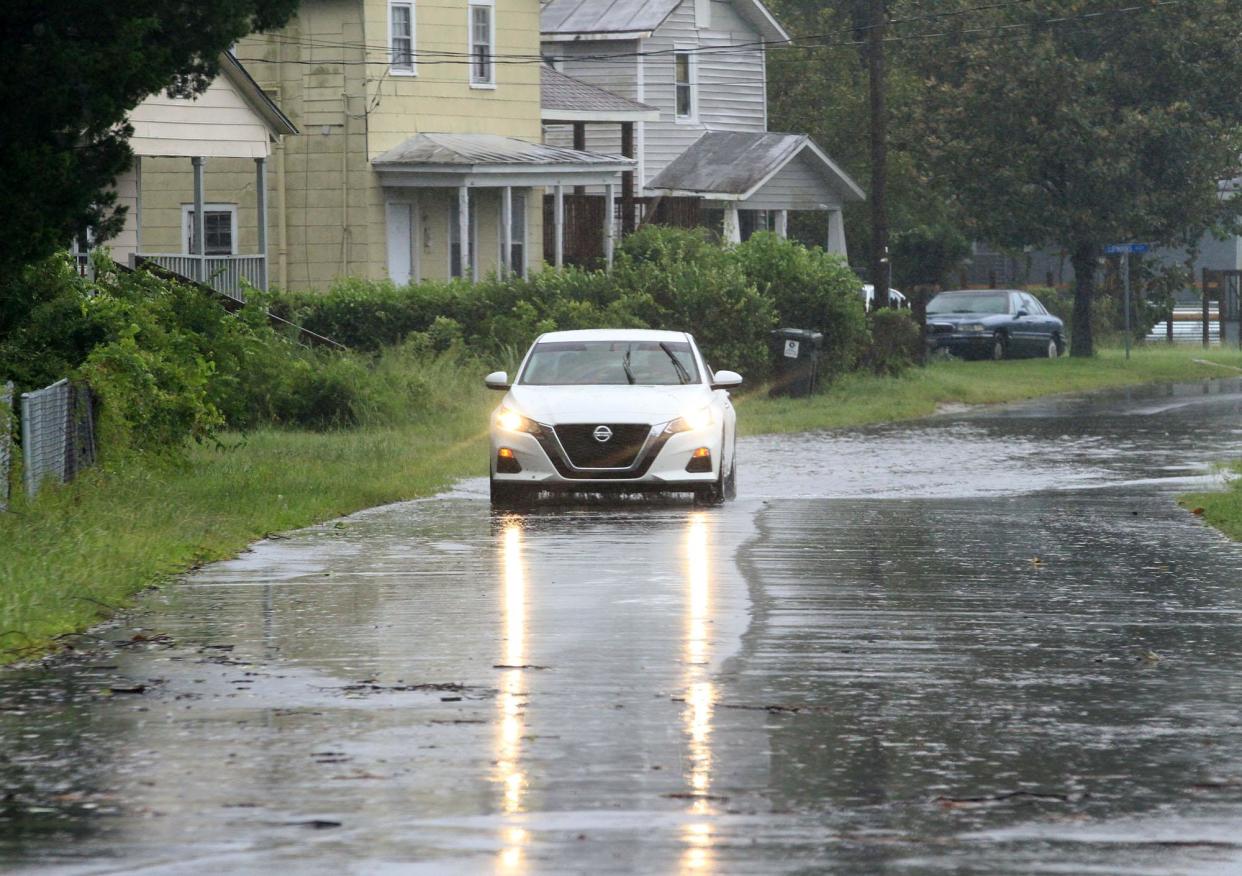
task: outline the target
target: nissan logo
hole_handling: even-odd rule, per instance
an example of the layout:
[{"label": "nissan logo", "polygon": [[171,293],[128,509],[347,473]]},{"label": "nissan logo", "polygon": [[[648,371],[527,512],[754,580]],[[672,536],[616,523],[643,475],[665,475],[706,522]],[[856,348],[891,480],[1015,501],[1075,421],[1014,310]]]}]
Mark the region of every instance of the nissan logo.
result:
[{"label": "nissan logo", "polygon": [[593,432],[593,436],[598,443],[606,443],[612,438],[613,434],[612,430],[607,425],[598,425]]}]

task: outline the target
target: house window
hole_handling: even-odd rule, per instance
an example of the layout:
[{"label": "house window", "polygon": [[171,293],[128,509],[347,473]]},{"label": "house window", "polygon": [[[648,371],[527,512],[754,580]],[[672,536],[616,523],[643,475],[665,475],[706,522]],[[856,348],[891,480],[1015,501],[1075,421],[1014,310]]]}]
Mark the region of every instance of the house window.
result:
[{"label": "house window", "polygon": [[524,277],[526,273],[526,218],[527,200],[525,192],[513,191],[511,199],[512,205],[511,228],[512,239],[510,251],[509,266],[515,276]]},{"label": "house window", "polygon": [[469,7],[470,13],[469,43],[470,67],[470,83],[475,86],[494,86],[494,66],[493,62],[494,48],[493,7],[489,4],[471,3]]},{"label": "house window", "polygon": [[[237,220],[236,205],[228,204],[207,204],[204,210],[204,247],[206,255],[231,255],[236,253],[237,229]],[[185,242],[184,252],[188,254],[198,254],[194,239],[194,210],[192,205],[182,205],[183,217],[183,238]]]},{"label": "house window", "polygon": [[694,65],[692,56],[690,52],[678,51],[674,53],[675,73],[676,107],[676,118],[681,119],[693,119],[695,109],[694,92]]},{"label": "house window", "polygon": [[391,72],[401,74],[415,74],[415,56],[414,52],[415,30],[414,5],[410,2],[390,2],[389,7],[390,59]]},{"label": "house window", "polygon": [[[460,260],[461,243],[460,238],[460,212],[458,200],[454,197],[451,201],[449,223],[450,257],[450,276],[455,278],[461,277]],[[469,194],[469,202],[468,209],[470,214],[468,219],[469,229],[468,251],[467,255],[469,268],[472,276],[477,276],[476,247],[477,216],[476,205],[473,190]]]}]

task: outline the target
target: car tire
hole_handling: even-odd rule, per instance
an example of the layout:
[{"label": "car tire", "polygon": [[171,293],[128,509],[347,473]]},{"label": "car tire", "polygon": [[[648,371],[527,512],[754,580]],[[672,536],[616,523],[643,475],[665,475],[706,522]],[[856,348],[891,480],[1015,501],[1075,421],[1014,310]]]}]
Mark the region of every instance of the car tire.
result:
[{"label": "car tire", "polygon": [[733,464],[729,473],[723,484],[723,499],[730,500],[736,499],[737,493],[737,468],[736,457],[734,457]]},{"label": "car tire", "polygon": [[533,497],[533,491],[524,484],[502,481],[491,478],[489,482],[490,502],[493,509],[500,510],[514,510],[528,505]]},{"label": "car tire", "polygon": [[994,361],[999,361],[1008,357],[1008,346],[1006,336],[1000,332],[994,333],[991,354],[990,358]]},{"label": "car tire", "polygon": [[1060,346],[1056,337],[1054,336],[1050,338],[1046,356],[1050,359],[1055,359],[1059,357],[1060,353]]}]

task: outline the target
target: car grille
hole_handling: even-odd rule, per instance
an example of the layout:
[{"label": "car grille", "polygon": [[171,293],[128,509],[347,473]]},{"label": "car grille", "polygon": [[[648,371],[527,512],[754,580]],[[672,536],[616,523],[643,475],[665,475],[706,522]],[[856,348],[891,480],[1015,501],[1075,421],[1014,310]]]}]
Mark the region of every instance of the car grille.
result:
[{"label": "car grille", "polygon": [[951,324],[939,323],[932,323],[927,326],[930,334],[949,334],[953,333],[955,327]]},{"label": "car grille", "polygon": [[[594,423],[561,425],[555,427],[556,434],[572,465],[578,468],[627,468],[633,464],[651,429],[648,424],[603,424]],[[594,431],[601,425],[606,425],[613,433],[611,438],[605,442],[596,441]]]}]

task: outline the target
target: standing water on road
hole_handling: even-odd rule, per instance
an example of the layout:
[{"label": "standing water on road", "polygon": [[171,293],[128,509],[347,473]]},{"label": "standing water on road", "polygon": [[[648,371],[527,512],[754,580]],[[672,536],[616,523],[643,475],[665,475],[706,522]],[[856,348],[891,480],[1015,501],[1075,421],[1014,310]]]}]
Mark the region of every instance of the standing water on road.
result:
[{"label": "standing water on road", "polygon": [[1173,503],[1175,494],[1215,481],[1210,462],[1242,454],[1242,383],[1232,381],[989,409],[858,431],[756,438],[742,442],[740,500],[707,511],[674,502],[550,505],[525,515],[491,516],[482,480],[433,499],[384,507],[258,544],[240,558],[201,569],[89,638],[80,654],[0,674],[0,868],[45,873],[547,873],[1032,873],[1241,873],[1242,857],[1242,551]]}]

